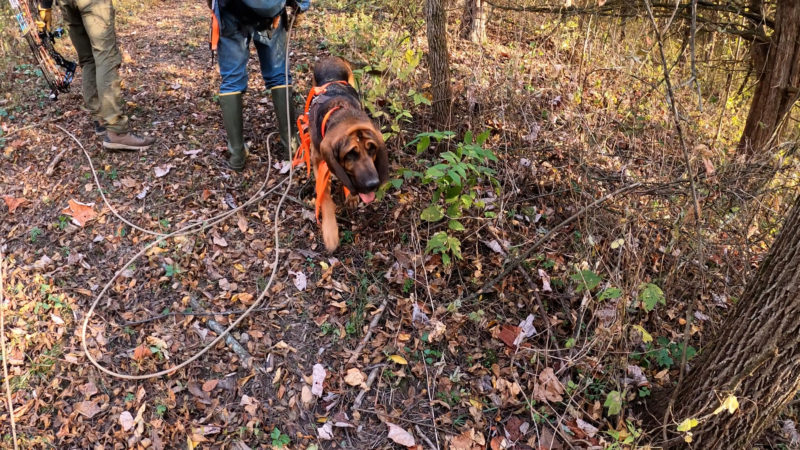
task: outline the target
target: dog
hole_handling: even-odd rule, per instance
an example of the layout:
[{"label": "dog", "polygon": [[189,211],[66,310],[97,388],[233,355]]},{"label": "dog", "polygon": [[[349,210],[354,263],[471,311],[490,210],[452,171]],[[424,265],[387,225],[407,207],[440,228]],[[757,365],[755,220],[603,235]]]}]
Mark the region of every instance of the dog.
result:
[{"label": "dog", "polygon": [[356,195],[367,205],[375,199],[375,191],[388,180],[389,165],[386,147],[382,134],[363,109],[358,93],[354,87],[354,77],[350,65],[343,59],[336,57],[327,57],[317,62],[313,68],[312,90],[307,107],[308,131],[310,135],[310,159],[317,185],[317,207],[322,216],[321,225],[323,239],[326,249],[330,252],[335,251],[339,244],[338,226],[335,215],[335,205],[331,196],[330,181],[319,179],[327,174],[320,174],[320,162],[324,161],[331,173],[342,182],[349,194],[348,203],[358,202]]}]

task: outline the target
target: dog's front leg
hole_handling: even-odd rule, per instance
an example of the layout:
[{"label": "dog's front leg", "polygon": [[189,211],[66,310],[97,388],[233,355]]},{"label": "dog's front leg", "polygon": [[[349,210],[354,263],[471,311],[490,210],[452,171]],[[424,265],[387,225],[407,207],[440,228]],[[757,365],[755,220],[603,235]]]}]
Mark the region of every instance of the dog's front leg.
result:
[{"label": "dog's front leg", "polygon": [[339,243],[338,226],[335,214],[335,205],[331,196],[330,190],[330,186],[327,186],[323,192],[321,202],[320,211],[322,216],[321,223],[323,239],[326,248],[329,252],[333,252],[338,247]]}]

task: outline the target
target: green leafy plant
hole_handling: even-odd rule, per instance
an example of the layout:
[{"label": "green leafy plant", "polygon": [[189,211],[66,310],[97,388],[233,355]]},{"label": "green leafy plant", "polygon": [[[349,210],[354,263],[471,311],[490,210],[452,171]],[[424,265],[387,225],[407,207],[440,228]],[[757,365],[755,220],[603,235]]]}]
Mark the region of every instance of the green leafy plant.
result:
[{"label": "green leafy plant", "polygon": [[275,426],[270,434],[270,437],[272,442],[272,446],[276,448],[286,448],[291,441],[288,435],[283,433]]},{"label": "green leafy plant", "polygon": [[645,310],[650,313],[656,306],[659,303],[666,305],[666,302],[664,294],[660,287],[652,283],[647,283],[640,286],[639,297]]},{"label": "green leafy plant", "polygon": [[[437,222],[448,217],[448,230],[452,232],[464,231],[465,227],[460,221],[466,211],[473,209],[482,210],[486,207],[477,197],[476,187],[484,180],[496,188],[500,186],[495,177],[495,171],[485,165],[491,161],[497,161],[496,155],[484,146],[489,136],[489,132],[485,131],[476,137],[471,132],[467,132],[462,142],[458,143],[452,151],[445,151],[438,155],[438,161],[423,173],[409,170],[401,170],[401,174],[406,178],[420,178],[423,184],[433,184],[435,188],[431,202],[420,214],[421,219],[428,222]],[[442,255],[443,264],[449,267],[453,258],[462,259],[460,239],[443,230],[432,235],[426,246],[426,252]],[[417,153],[421,154],[429,148],[434,139],[437,143],[454,137],[454,133],[449,131],[435,131],[418,135],[409,145],[416,145]],[[494,213],[484,210],[484,216],[491,217]]]},{"label": "green leafy plant", "polygon": [[35,243],[39,237],[43,234],[43,230],[37,227],[32,228],[30,231],[29,239],[31,243]]},{"label": "green leafy plant", "polygon": [[601,283],[602,279],[599,275],[594,272],[590,270],[583,270],[570,276],[571,279],[578,284],[577,292],[590,291],[594,290]]},{"label": "green leafy plant", "polygon": [[607,410],[609,416],[617,415],[621,412],[622,408],[622,394],[618,391],[614,390],[609,392],[604,403],[604,407],[608,409]]}]

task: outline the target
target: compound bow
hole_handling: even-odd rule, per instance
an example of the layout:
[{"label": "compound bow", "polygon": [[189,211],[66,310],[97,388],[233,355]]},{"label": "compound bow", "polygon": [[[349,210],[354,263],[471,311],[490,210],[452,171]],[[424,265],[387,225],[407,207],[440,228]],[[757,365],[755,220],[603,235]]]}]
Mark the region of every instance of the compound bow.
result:
[{"label": "compound bow", "polygon": [[30,10],[38,10],[35,0],[9,0],[10,4],[22,34],[30,46],[46,80],[51,89],[50,99],[57,99],[59,92],[67,92],[72,81],[77,67],[76,63],[63,57],[54,47],[55,39],[63,35],[63,31],[59,29],[54,32],[47,30],[39,31]]}]

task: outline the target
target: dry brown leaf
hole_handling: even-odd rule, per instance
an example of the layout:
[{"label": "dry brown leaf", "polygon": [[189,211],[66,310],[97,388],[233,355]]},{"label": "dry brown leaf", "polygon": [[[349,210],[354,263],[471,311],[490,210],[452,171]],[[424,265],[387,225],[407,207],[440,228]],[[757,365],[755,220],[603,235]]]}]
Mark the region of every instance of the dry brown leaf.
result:
[{"label": "dry brown leaf", "polygon": [[365,389],[366,389],[365,379],[366,381],[366,375],[357,368],[352,368],[347,370],[344,380],[348,385],[353,386],[360,386]]},{"label": "dry brown leaf", "polygon": [[246,233],[248,229],[248,224],[247,220],[245,216],[240,214],[238,217],[237,221],[237,225],[239,229],[242,233]]},{"label": "dry brown leaf", "polygon": [[325,440],[332,440],[333,438],[333,430],[332,425],[329,421],[322,426],[323,427],[318,428],[318,435],[320,439]]},{"label": "dry brown leaf", "polygon": [[202,386],[202,390],[205,392],[210,392],[214,390],[214,389],[217,385],[219,380],[213,379],[215,380],[210,380],[205,382]]},{"label": "dry brown leaf", "polygon": [[75,224],[82,227],[90,220],[96,217],[97,213],[93,209],[94,204],[86,204],[70,199],[68,202],[68,207],[61,211],[62,213],[70,216]]},{"label": "dry brown leaf", "polygon": [[503,325],[499,331],[498,338],[502,341],[510,348],[514,349],[518,348],[516,347],[515,342],[521,331],[520,327],[509,325]]},{"label": "dry brown leaf", "polygon": [[388,434],[388,438],[400,445],[407,447],[412,447],[416,445],[414,437],[404,429],[394,424],[389,422],[385,422],[389,430]]},{"label": "dry brown leaf", "polygon": [[90,419],[100,412],[100,408],[95,401],[83,401],[75,404],[74,407],[74,411],[75,411],[89,419]]},{"label": "dry brown leaf", "polygon": [[152,352],[147,345],[143,344],[134,349],[133,359],[137,361],[141,361],[146,358],[152,355]]},{"label": "dry brown leaf", "polygon": [[485,447],[485,439],[481,433],[475,431],[473,427],[470,429],[465,431],[461,434],[452,438],[450,442],[450,450],[483,450]]},{"label": "dry brown leaf", "polygon": [[3,197],[3,198],[8,208],[8,214],[12,214],[18,207],[27,202],[27,200],[23,198],[16,198],[12,196],[7,195]]},{"label": "dry brown leaf", "polygon": [[543,370],[539,375],[539,380],[534,386],[533,396],[535,400],[550,402],[561,402],[563,399],[562,394],[565,392],[563,386],[554,373],[553,369],[548,367]]}]

